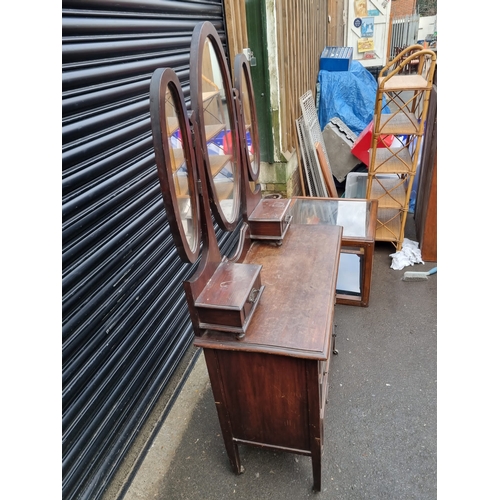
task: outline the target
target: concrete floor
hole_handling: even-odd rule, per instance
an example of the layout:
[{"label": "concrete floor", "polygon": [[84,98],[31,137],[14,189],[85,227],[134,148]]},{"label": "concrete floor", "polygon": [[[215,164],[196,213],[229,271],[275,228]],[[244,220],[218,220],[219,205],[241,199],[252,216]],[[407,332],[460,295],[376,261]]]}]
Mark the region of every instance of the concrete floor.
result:
[{"label": "concrete floor", "polygon": [[[124,500],[155,499],[165,500],[279,499],[292,500],[314,498],[349,500],[431,500],[437,498],[437,274],[422,282],[407,282],[400,280],[406,270],[425,271],[437,264],[431,261],[399,271],[390,269],[393,245],[377,242],[369,308],[336,305],[335,314],[338,356],[333,357],[329,377],[329,401],[326,411],[321,493],[312,492],[312,465],[308,457],[241,446],[240,453],[245,472],[238,476],[231,471],[223,442],[203,356],[199,357],[182,391],[125,494],[120,497]],[[414,221],[410,213],[407,224],[407,237],[415,242]]]}]

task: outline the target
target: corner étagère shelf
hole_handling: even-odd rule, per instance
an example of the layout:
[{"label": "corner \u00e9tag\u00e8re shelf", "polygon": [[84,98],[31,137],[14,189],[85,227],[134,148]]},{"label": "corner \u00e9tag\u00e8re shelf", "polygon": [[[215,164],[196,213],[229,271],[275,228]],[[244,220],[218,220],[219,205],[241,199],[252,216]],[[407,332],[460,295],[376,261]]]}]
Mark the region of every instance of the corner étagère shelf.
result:
[{"label": "corner \u00e9tag\u00e8re shelf", "polygon": [[[381,70],[378,82],[374,114],[374,123],[368,169],[368,176],[366,198],[379,200],[375,241],[389,241],[400,251],[404,238],[404,232],[414,178],[418,168],[419,154],[424,133],[437,55],[431,50],[425,49],[419,45],[412,45],[404,50]],[[381,136],[392,136],[392,141],[381,141]],[[390,113],[382,114],[383,107],[389,107]]]}]

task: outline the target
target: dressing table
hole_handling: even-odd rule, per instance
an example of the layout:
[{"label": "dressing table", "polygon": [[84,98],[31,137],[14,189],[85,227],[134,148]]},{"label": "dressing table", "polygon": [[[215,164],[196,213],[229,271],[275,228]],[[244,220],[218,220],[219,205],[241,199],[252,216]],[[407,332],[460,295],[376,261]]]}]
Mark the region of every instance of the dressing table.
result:
[{"label": "dressing table", "polygon": [[[214,26],[205,21],[194,28],[190,61],[191,114],[187,113],[179,80],[171,69],[157,69],[152,76],[150,94],[152,129],[160,185],[173,237],[182,260],[195,264],[201,255],[195,274],[184,286],[195,337],[194,345],[203,349],[223,438],[232,469],[237,475],[244,470],[237,450],[241,444],[311,456],[314,490],[321,491],[321,458],[323,446],[323,427],[328,390],[328,372],[334,347],[334,308],[343,229],[337,225],[291,224],[290,200],[272,208],[276,214],[268,221],[251,216],[265,209],[258,182],[260,161],[254,99],[248,62],[243,55],[236,56],[233,85],[220,40]],[[232,256],[222,256],[217,244],[211,215],[225,231],[233,231],[242,217],[243,221],[238,248]]]}]

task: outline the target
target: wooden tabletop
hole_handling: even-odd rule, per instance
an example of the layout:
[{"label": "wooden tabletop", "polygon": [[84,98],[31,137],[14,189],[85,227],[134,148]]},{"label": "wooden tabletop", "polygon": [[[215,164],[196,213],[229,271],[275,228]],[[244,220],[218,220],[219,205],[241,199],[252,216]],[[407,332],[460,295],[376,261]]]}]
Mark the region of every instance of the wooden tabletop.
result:
[{"label": "wooden tabletop", "polygon": [[262,265],[261,276],[262,284],[265,288],[244,338],[238,340],[234,335],[220,332],[208,331],[194,341],[195,346],[206,348],[266,352],[290,356],[317,359],[326,359],[329,347],[332,330],[334,303],[341,244],[342,230],[341,226],[307,225],[291,225],[281,247],[266,242],[254,241],[243,262]]}]

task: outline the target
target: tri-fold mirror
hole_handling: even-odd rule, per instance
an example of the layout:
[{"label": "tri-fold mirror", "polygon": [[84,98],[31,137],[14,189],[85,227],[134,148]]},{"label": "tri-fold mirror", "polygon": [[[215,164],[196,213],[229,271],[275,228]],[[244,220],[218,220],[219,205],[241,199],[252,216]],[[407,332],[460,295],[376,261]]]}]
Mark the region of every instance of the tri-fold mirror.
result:
[{"label": "tri-fold mirror", "polygon": [[[260,281],[260,265],[241,263],[242,253],[250,240],[247,221],[249,214],[261,200],[260,187],[258,183],[260,160],[256,113],[249,66],[244,55],[239,55],[236,61],[235,88],[232,84],[220,37],[212,23],[202,22],[194,28],[191,46],[190,71],[191,111],[188,115],[180,80],[171,68],[159,68],[153,73],[150,89],[150,107],[155,155],[163,200],[175,245],[182,260],[195,264],[201,252],[201,260],[195,275],[184,284],[195,335],[200,335],[208,329],[234,333],[239,337],[243,336],[264,289]],[[239,225],[242,215],[244,220],[237,250],[231,258],[221,256],[212,220],[212,214],[218,226],[227,231],[232,231]]]}]

